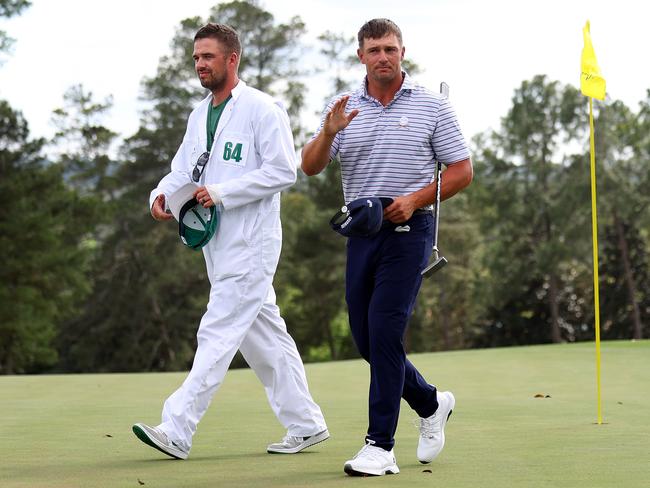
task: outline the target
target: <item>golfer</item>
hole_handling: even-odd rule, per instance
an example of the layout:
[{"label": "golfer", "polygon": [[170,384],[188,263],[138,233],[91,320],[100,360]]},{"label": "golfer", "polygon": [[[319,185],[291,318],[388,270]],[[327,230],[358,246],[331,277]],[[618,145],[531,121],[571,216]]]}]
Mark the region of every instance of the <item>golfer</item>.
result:
[{"label": "golfer", "polygon": [[183,142],[171,163],[171,170],[151,193],[150,205],[153,218],[164,221],[172,218],[166,211],[169,198],[177,190],[193,180],[198,186],[194,197],[206,207],[218,206],[220,214],[219,229],[203,249],[209,281],[211,285],[207,309],[200,322],[197,334],[198,345],[191,370],[185,381],[164,403],[161,425],[154,427],[139,423],[132,428],[140,440],[174,458],[186,459],[191,449],[193,435],[213,396],[220,386],[238,348],[264,385],[270,406],[287,433],[282,441],[268,446],[266,451],[274,453],[296,453],[328,438],[329,434],[321,411],[310,395],[301,358],[279,312],[272,283],[281,249],[280,192],[295,183],[297,165],[288,115],[279,102],[237,79],[241,48],[238,34],[229,26],[210,23],[199,29],[194,38],[193,62],[201,84],[211,92],[190,114]]},{"label": "golfer", "polygon": [[347,250],[346,293],[352,336],[361,355],[370,364],[369,424],[364,447],[343,466],[349,475],[381,475],[400,472],[392,451],[402,397],[420,416],[420,434],[417,455],[420,462],[429,463],[440,453],[444,444],[444,427],[456,401],[451,392],[440,392],[426,381],[405,355],[403,339],[421,282],[421,274],[432,252],[433,220],[431,205],[436,199],[436,184],[432,183],[438,159],[447,166],[442,183],[441,200],[447,199],[471,183],[473,173],[469,152],[454,112],[447,99],[416,84],[401,68],[405,50],[400,29],[389,19],[374,19],[362,26],[358,34],[358,58],[367,71],[360,89],[337,96],[326,106],[319,130],[302,151],[302,169],[308,175],[319,174],[333,158],[340,161],[345,204],[360,198],[389,197],[394,201],[384,209],[384,224],[378,233],[370,237],[349,237]]}]

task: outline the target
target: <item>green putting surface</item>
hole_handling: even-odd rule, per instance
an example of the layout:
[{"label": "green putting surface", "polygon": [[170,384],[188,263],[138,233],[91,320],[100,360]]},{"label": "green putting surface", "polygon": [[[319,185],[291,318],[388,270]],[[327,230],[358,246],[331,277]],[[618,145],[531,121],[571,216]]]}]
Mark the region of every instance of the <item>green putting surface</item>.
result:
[{"label": "green putting surface", "polygon": [[263,389],[251,370],[231,370],[200,425],[188,461],[174,460],[141,442],[131,431],[132,423],[158,424],[163,401],[182,381],[186,373],[35,376],[0,377],[0,488],[193,487],[332,487],[369,486],[453,488],[457,487],[516,488],[538,487],[633,488],[650,486],[650,342],[606,342],[602,344],[603,425],[596,425],[597,411],[594,343],[447,352],[409,356],[429,381],[454,392],[457,405],[446,429],[447,445],[438,460],[422,466],[415,457],[418,430],[413,424],[416,416],[404,402],[394,450],[401,474],[379,478],[350,478],[343,473],[343,464],[362,447],[367,421],[368,366],[359,360],[307,365],[307,372],[312,393],[323,409],[331,435],[331,439],[297,455],[267,455],[266,444],[279,440],[285,433],[269,409]]}]

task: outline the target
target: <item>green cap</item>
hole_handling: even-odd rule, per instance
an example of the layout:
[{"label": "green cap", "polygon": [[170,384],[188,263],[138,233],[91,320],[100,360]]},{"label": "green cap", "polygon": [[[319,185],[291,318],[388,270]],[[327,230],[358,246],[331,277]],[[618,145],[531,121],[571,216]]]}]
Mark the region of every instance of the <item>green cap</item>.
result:
[{"label": "green cap", "polygon": [[218,214],[214,205],[210,207],[206,208],[193,198],[185,204],[180,210],[179,233],[181,239],[184,244],[192,249],[196,250],[200,249],[208,243],[217,230],[219,221]]},{"label": "green cap", "polygon": [[206,208],[194,198],[194,193],[199,186],[190,183],[185,185],[171,195],[169,202],[169,206],[172,213],[179,223],[179,235],[183,243],[192,249],[197,250],[205,246],[217,231],[219,223],[219,213],[214,205],[210,207]]}]

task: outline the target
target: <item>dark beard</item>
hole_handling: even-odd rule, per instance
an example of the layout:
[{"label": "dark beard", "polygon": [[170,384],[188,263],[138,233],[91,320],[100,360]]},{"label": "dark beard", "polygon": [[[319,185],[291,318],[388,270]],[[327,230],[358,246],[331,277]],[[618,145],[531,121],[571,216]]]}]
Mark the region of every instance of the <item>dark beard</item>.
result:
[{"label": "dark beard", "polygon": [[222,90],[226,84],[226,77],[224,76],[217,79],[212,78],[204,81],[199,78],[201,85],[205,88],[213,92]]}]

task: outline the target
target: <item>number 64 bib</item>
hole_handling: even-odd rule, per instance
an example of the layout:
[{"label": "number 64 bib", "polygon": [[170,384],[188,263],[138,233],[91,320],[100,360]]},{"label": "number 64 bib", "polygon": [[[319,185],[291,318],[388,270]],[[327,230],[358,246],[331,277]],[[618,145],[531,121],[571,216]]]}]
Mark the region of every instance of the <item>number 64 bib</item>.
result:
[{"label": "number 64 bib", "polygon": [[222,163],[239,167],[245,167],[250,144],[250,136],[246,134],[231,132],[224,132],[221,136],[217,147],[216,156]]}]

